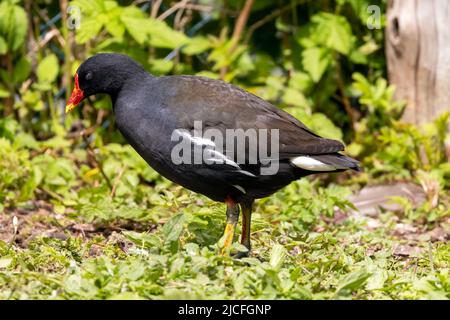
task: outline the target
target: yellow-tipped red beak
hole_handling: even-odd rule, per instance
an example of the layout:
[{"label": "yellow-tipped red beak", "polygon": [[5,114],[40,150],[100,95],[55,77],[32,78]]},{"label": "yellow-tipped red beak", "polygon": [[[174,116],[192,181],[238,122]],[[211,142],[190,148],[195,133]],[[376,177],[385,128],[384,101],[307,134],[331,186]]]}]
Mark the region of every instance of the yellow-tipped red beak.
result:
[{"label": "yellow-tipped red beak", "polygon": [[74,108],[77,106],[72,103],[69,104],[66,104],[65,113],[67,113],[74,109]]},{"label": "yellow-tipped red beak", "polygon": [[69,99],[66,105],[65,112],[67,113],[74,109],[84,98],[84,93],[79,87],[78,74],[75,74],[75,86]]}]

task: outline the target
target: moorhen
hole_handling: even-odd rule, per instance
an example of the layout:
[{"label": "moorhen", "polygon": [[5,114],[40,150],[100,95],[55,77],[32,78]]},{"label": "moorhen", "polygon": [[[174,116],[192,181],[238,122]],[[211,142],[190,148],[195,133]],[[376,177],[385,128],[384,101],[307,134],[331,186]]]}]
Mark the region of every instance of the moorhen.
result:
[{"label": "moorhen", "polygon": [[255,199],[268,196],[297,179],[317,172],[334,172],[349,169],[359,170],[359,162],[338,152],[345,148],[341,142],[320,137],[294,117],[253,94],[226,82],[198,76],[153,76],[145,71],[143,67],[125,54],[102,53],[91,57],[81,64],[75,75],[75,86],[66,108],[66,112],[70,111],[86,97],[102,93],[110,95],[117,127],[126,139],[147,163],[163,176],[193,191],[204,195],[214,200],[227,203],[226,224],[221,252],[229,254],[240,210],[243,214],[241,243],[250,251],[250,227],[252,207]]}]

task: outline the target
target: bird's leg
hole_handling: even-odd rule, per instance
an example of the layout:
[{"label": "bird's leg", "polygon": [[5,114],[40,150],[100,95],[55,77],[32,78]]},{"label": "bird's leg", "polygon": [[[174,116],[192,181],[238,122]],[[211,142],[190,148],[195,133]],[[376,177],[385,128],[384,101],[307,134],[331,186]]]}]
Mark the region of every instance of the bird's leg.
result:
[{"label": "bird's leg", "polygon": [[226,214],[227,218],[227,222],[223,238],[223,244],[221,252],[222,255],[228,255],[233,241],[235,228],[239,218],[239,207],[232,199],[226,199],[227,209]]},{"label": "bird's leg", "polygon": [[242,227],[241,244],[245,246],[248,250],[250,253],[251,247],[251,241],[250,237],[251,231],[251,216],[252,212],[253,200],[250,201],[242,203],[241,207],[242,209]]},{"label": "bird's leg", "polygon": [[246,201],[241,203],[242,219],[242,225],[241,244],[245,246],[248,250],[247,252],[240,252],[234,257],[239,258],[240,258],[248,256],[250,252],[251,248],[251,241],[250,237],[251,229],[251,216],[252,212],[253,200],[249,200],[251,201]]}]

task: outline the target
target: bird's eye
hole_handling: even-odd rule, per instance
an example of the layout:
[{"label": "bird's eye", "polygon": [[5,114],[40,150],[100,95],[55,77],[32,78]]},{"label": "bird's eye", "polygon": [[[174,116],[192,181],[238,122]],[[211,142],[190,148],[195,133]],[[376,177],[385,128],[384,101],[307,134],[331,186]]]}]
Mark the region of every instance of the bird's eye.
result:
[{"label": "bird's eye", "polygon": [[85,77],[86,80],[91,80],[93,76],[92,72],[88,72]]}]

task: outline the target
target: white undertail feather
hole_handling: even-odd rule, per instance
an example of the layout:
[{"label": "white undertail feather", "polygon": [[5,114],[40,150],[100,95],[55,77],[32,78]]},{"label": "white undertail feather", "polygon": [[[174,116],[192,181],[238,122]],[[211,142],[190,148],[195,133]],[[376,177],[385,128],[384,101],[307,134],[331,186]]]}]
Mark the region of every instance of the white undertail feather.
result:
[{"label": "white undertail feather", "polygon": [[306,156],[298,156],[300,157],[293,158],[290,160],[292,164],[299,168],[306,170],[313,171],[332,171],[340,169],[345,169],[345,168],[337,166],[326,164],[312,157]]}]

